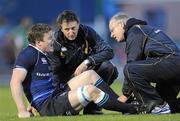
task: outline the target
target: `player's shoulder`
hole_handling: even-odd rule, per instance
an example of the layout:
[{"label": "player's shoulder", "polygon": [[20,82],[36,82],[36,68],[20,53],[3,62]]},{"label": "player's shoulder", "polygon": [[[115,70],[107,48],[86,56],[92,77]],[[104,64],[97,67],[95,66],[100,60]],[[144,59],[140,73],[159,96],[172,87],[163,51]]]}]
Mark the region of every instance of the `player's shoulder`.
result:
[{"label": "player's shoulder", "polygon": [[29,59],[29,60],[32,59],[36,58],[38,54],[38,51],[34,48],[31,46],[27,46],[27,47],[23,49],[20,53],[18,57],[20,58]]},{"label": "player's shoulder", "polygon": [[88,25],[82,24],[80,24],[80,29],[81,29],[86,32],[91,31],[95,30],[94,29]]},{"label": "player's shoulder", "polygon": [[37,50],[31,46],[27,46],[29,47],[24,48],[20,53],[16,59],[15,66],[16,67],[22,67],[27,69],[27,71],[29,67],[36,64],[38,57],[38,50]]},{"label": "player's shoulder", "polygon": [[[91,40],[92,38],[93,36],[95,38],[97,34],[95,30],[91,27],[87,25],[83,24],[80,24],[80,30],[83,31],[83,32],[85,36],[85,38],[89,39]],[[91,38],[91,39],[90,39],[90,38]]]},{"label": "player's shoulder", "polygon": [[25,54],[32,55],[37,54],[37,50],[33,47],[29,45],[30,46],[28,46],[21,51],[21,54]]}]

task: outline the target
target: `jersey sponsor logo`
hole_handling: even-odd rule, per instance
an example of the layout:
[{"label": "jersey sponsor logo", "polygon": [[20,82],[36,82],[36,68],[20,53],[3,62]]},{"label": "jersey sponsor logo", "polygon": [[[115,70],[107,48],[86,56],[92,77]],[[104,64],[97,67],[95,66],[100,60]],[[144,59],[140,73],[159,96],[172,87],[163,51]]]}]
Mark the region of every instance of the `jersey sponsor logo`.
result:
[{"label": "jersey sponsor logo", "polygon": [[36,75],[39,76],[43,77],[48,76],[50,76],[50,73],[41,73],[37,72]]},{"label": "jersey sponsor logo", "polygon": [[45,58],[41,58],[42,64],[47,64],[47,60]]}]

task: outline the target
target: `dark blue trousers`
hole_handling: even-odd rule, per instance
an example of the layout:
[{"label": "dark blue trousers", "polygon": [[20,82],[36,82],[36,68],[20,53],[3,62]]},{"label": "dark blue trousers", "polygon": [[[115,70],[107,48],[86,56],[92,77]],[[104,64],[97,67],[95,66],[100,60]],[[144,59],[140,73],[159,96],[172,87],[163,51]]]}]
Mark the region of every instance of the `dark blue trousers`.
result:
[{"label": "dark blue trousers", "polygon": [[[145,60],[137,61],[126,64],[124,69],[124,73],[125,77],[128,82],[130,87],[139,101],[143,102],[141,103],[146,103],[151,101],[155,101],[161,103],[163,102],[163,100],[161,96],[162,94],[166,96],[166,92],[161,92],[161,95],[158,93],[158,85],[156,88],[150,84],[153,83],[160,84],[162,85],[163,83],[171,85],[175,85],[173,84],[180,86],[180,57],[172,55],[168,55],[168,56],[156,58],[149,58]],[[165,86],[165,90],[167,90],[173,92],[173,89],[166,87]],[[178,95],[173,93],[169,97],[172,98],[171,96],[176,95]]]}]

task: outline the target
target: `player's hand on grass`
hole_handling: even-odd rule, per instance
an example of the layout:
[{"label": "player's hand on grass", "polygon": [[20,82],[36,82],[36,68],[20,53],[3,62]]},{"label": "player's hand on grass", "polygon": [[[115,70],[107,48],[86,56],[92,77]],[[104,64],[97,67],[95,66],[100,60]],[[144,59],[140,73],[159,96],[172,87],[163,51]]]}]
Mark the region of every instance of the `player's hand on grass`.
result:
[{"label": "player's hand on grass", "polygon": [[24,110],[26,111],[21,111],[18,113],[18,117],[21,118],[27,118],[31,117],[32,114],[28,111]]},{"label": "player's hand on grass", "polygon": [[28,110],[32,115],[33,116],[38,116],[39,114],[35,108],[32,106],[30,104],[27,108],[27,112]]}]

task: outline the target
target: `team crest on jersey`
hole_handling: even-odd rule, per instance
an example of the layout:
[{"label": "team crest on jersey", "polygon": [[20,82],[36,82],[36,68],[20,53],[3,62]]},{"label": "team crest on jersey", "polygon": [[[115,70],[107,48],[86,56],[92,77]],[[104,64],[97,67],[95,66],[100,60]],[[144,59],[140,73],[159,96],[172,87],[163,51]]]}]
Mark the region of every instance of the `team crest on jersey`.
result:
[{"label": "team crest on jersey", "polygon": [[47,64],[47,60],[45,58],[41,58],[41,60],[43,63],[41,64]]}]

